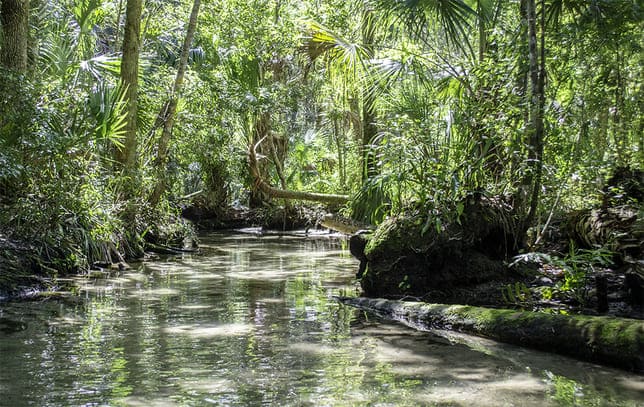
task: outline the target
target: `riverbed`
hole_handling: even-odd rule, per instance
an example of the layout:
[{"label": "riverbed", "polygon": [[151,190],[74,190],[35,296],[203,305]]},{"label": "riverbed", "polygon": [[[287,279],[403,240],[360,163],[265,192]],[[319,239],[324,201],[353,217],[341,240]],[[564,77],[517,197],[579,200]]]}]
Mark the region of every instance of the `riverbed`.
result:
[{"label": "riverbed", "polygon": [[67,299],[0,303],[0,406],[364,406],[427,406],[644,406],[644,376],[451,332],[420,332],[341,305],[331,298],[335,295],[359,295],[354,279],[358,264],[349,254],[346,239],[327,235],[291,236],[214,233],[201,236],[201,252],[136,264],[133,269],[114,273],[105,278],[78,277],[78,296]]}]

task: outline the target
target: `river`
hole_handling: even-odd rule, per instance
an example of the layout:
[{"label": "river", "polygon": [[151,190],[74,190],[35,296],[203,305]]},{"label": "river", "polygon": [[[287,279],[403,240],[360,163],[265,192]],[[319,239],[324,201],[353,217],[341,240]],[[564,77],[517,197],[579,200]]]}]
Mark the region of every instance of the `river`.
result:
[{"label": "river", "polygon": [[201,237],[201,253],[148,262],[106,278],[78,278],[79,291],[76,299],[0,303],[0,406],[407,406],[644,406],[644,377],[555,355],[523,349],[465,335],[446,332],[420,332],[335,303],[331,295],[357,295],[354,276],[358,263],[349,255],[346,240],[326,236],[308,237],[213,233]]}]

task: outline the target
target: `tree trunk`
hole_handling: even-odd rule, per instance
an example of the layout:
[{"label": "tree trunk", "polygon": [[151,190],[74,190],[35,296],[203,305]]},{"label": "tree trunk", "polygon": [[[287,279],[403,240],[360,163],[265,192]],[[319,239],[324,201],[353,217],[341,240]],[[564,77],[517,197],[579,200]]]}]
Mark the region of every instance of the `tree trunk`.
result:
[{"label": "tree trunk", "polygon": [[584,360],[603,363],[640,372],[644,372],[644,321],[611,317],[583,316],[570,316],[564,315],[457,305],[432,304],[417,302],[408,302],[366,298],[350,298],[344,297],[337,300],[343,304],[374,312],[412,327],[422,329],[449,329],[490,338],[499,341],[561,354]]},{"label": "tree trunk", "polygon": [[251,145],[249,149],[249,163],[251,175],[254,178],[256,187],[269,196],[273,198],[280,198],[290,200],[302,200],[328,203],[333,204],[345,204],[349,199],[347,195],[326,194],[306,192],[288,190],[275,188],[268,184],[263,178],[258,167],[256,148],[263,140],[261,140],[255,145]]},{"label": "tree trunk", "polygon": [[0,22],[2,26],[2,33],[3,41],[0,50],[0,64],[6,68],[13,71],[22,72],[26,71],[28,64],[29,8],[29,0],[0,0]]},{"label": "tree trunk", "polygon": [[200,0],[194,0],[184,41],[180,57],[179,64],[170,100],[166,103],[159,114],[159,117],[163,117],[163,130],[157,146],[156,171],[156,185],[148,201],[154,206],[158,204],[167,187],[167,181],[166,170],[169,146],[178,102],[178,96],[182,89],[185,73],[187,66],[190,48],[196,28],[200,4]]},{"label": "tree trunk", "polygon": [[486,23],[486,18],[483,4],[481,0],[477,1],[477,16],[479,39],[478,56],[479,60],[479,64],[484,62],[488,46],[487,30]]},{"label": "tree trunk", "polygon": [[116,150],[115,155],[115,161],[119,164],[128,183],[128,187],[124,189],[127,198],[135,191],[135,177],[137,158],[137,134],[138,126],[137,122],[138,104],[138,68],[140,44],[140,26],[142,10],[142,0],[127,0],[126,9],[126,17],[121,66],[121,81],[126,88],[127,114],[127,122],[125,133],[124,147]]},{"label": "tree trunk", "polygon": [[[374,94],[367,89],[363,89],[362,94],[362,147],[363,151],[362,155],[363,159],[362,174],[362,178],[363,182],[374,176],[378,173],[376,165],[376,153],[374,145],[378,131],[376,124],[375,103],[375,99]],[[363,13],[362,30],[362,40],[363,46],[372,57],[373,54],[375,28],[372,19],[372,11],[366,3]]]},{"label": "tree trunk", "polygon": [[[527,131],[528,167],[527,174],[524,180],[524,184],[530,195],[527,214],[523,223],[523,229],[527,230],[535,220],[541,186],[541,176],[543,165],[542,159],[544,144],[544,121],[545,91],[545,8],[543,9],[541,21],[541,39],[539,48],[538,40],[536,0],[529,0],[525,3],[528,28],[529,73],[530,85],[529,112],[530,119]],[[544,1],[542,0],[540,5],[544,8]]]},{"label": "tree trunk", "polygon": [[[36,107],[35,102],[37,96],[27,90],[31,88],[27,83],[29,78],[25,75],[28,65],[29,0],[0,0],[0,24],[2,41],[0,45],[0,86],[2,102],[0,104],[0,138],[3,142],[5,147],[18,147],[22,145],[21,139],[30,136],[32,129],[29,123],[33,121]],[[9,186],[10,182],[4,181],[0,183],[0,194],[13,194],[15,188]],[[28,155],[22,154],[22,165],[28,165]]]},{"label": "tree trunk", "polygon": [[[252,121],[251,138],[251,150],[254,145],[256,149],[252,151],[255,155],[259,154],[266,157],[270,156],[270,146],[265,146],[261,145],[261,141],[268,139],[270,136],[270,114],[267,112],[256,113]],[[251,187],[249,203],[251,208],[256,207],[260,207],[270,199],[270,194],[268,194],[259,187],[259,185],[255,185]],[[260,163],[255,160],[254,169],[252,162],[250,167],[251,175],[255,178],[265,180],[269,178],[269,170],[267,161]],[[258,175],[256,177],[253,171]]]}]

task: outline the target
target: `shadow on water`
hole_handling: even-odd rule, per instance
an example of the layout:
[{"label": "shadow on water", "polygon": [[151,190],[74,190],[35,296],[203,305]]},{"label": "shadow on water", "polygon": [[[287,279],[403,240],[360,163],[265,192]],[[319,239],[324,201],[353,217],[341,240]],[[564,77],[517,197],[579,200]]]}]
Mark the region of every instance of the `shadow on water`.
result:
[{"label": "shadow on water", "polygon": [[340,239],[216,234],[202,237],[202,255],[190,255],[154,262],[103,280],[79,279],[84,302],[75,305],[52,301],[0,305],[0,405],[119,405],[138,406],[229,405],[233,406],[282,405],[304,406],[339,405],[541,406],[545,405],[644,406],[644,388],[641,376],[450,332],[420,332],[334,303],[329,296],[356,292],[353,278],[357,265]]}]

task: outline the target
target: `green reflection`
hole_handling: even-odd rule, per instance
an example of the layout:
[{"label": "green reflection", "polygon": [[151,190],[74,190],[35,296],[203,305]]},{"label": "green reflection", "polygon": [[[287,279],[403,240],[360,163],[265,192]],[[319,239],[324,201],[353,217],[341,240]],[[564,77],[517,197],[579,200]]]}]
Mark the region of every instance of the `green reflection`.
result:
[{"label": "green reflection", "polygon": [[619,406],[630,407],[641,406],[644,401],[644,394],[640,402],[632,401],[620,401],[616,395],[606,394],[602,394],[588,386],[585,386],[571,379],[558,375],[556,375],[549,371],[545,371],[544,374],[546,383],[550,386],[547,391],[548,395],[560,406],[582,406],[587,407],[610,406]]},{"label": "green reflection", "polygon": [[506,350],[488,353],[445,341],[437,342],[425,335],[397,325],[386,324],[329,300],[330,295],[355,291],[353,280],[357,262],[348,255],[345,240],[290,238],[265,238],[214,235],[202,237],[205,254],[171,258],[107,280],[84,280],[85,304],[74,307],[55,303],[2,305],[2,319],[19,322],[23,328],[0,337],[0,390],[7,405],[115,405],[119,406],[250,405],[358,405],[526,405],[638,405],[642,394],[637,377],[584,364],[584,369],[559,362],[555,356],[545,361],[553,376],[546,376],[536,364],[530,371],[523,365],[497,356]]}]

